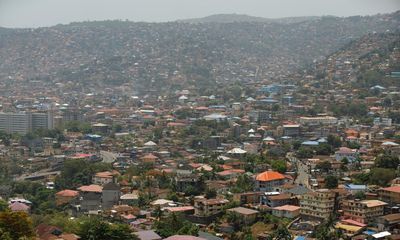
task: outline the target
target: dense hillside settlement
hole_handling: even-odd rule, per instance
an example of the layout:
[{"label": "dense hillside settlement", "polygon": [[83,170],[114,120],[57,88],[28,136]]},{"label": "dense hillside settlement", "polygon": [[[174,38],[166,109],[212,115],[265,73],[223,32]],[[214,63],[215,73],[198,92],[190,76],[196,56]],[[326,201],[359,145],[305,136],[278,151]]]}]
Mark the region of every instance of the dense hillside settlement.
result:
[{"label": "dense hillside settlement", "polygon": [[289,239],[400,239],[400,11],[391,14],[342,18],[331,17],[291,19],[280,21],[252,20],[242,16],[243,20],[215,22],[215,16],[205,22],[200,19],[165,23],[136,23],[121,21],[87,22],[33,29],[0,29],[0,239],[82,240],[97,239],[123,240],[138,239],[142,240]]}]

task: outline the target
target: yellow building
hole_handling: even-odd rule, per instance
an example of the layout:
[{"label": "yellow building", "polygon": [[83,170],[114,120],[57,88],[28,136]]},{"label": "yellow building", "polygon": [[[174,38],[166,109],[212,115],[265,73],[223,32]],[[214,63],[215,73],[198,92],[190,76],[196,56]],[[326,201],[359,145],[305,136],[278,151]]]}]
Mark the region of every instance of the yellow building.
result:
[{"label": "yellow building", "polygon": [[335,192],[331,191],[328,189],[320,189],[313,192],[308,193],[300,197],[300,214],[302,218],[307,218],[323,220],[329,218],[332,213],[333,213],[335,204]]},{"label": "yellow building", "polygon": [[342,205],[343,215],[345,219],[351,219],[358,222],[362,223],[367,224],[371,221],[384,214],[384,207],[388,204],[384,202],[377,200],[365,200],[361,201],[355,200],[343,200]]}]

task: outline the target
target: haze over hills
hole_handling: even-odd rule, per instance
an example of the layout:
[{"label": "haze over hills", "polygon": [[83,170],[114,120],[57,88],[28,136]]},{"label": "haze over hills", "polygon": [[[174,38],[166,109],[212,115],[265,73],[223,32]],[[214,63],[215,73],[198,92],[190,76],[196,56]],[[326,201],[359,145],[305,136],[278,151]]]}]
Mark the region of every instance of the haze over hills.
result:
[{"label": "haze over hills", "polygon": [[214,14],[216,15],[212,15],[205,17],[201,18],[197,18],[187,19],[178,20],[178,22],[197,23],[222,23],[245,22],[267,22],[288,23],[293,23],[314,20],[322,18],[320,17],[315,16],[295,17],[279,18],[275,19],[269,18],[257,17],[244,14]]},{"label": "haze over hills", "polygon": [[223,23],[215,22],[196,24],[181,22],[157,23],[138,23],[118,21],[83,22],[46,28],[28,29],[0,29],[0,80],[22,80],[38,79],[56,82],[78,81],[87,85],[105,84],[109,85],[134,84],[139,89],[164,89],[166,85],[172,88],[184,86],[211,84],[217,82],[229,82],[240,81],[245,82],[269,80],[276,81],[284,80],[290,74],[302,69],[315,60],[320,59],[336,51],[351,41],[369,33],[395,32],[399,30],[400,12],[389,14],[363,17],[359,16],[343,18],[333,17],[325,17],[292,23],[245,21]]}]

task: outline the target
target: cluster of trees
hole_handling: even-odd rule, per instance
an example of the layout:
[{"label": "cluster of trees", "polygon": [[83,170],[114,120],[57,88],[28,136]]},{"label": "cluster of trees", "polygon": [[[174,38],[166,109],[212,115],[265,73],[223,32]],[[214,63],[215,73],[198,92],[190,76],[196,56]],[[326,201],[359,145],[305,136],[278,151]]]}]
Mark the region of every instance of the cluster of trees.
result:
[{"label": "cluster of trees", "polygon": [[368,108],[366,104],[362,103],[348,102],[349,103],[337,104],[332,104],[328,106],[328,110],[333,112],[335,116],[347,116],[360,117],[364,117],[366,116],[368,112]]},{"label": "cluster of trees", "polygon": [[159,217],[159,220],[155,222],[154,227],[159,235],[165,238],[174,235],[178,234],[181,235],[194,235],[194,236],[198,235],[199,228],[194,224],[186,220],[180,215],[175,213],[171,213],[166,216],[162,217],[164,216]]},{"label": "cluster of trees", "polygon": [[364,184],[373,184],[383,186],[387,186],[390,182],[392,180],[397,176],[396,171],[400,163],[399,157],[392,155],[388,154],[384,154],[377,157],[375,161],[375,166],[368,173],[364,173],[358,174],[353,176],[355,183]]},{"label": "cluster of trees", "polygon": [[56,177],[55,185],[57,189],[61,189],[76,188],[77,186],[86,185],[91,183],[91,179],[94,173],[101,171],[111,170],[111,164],[103,163],[99,162],[95,163],[91,163],[85,160],[81,159],[71,159],[64,162],[64,165],[60,175]]}]

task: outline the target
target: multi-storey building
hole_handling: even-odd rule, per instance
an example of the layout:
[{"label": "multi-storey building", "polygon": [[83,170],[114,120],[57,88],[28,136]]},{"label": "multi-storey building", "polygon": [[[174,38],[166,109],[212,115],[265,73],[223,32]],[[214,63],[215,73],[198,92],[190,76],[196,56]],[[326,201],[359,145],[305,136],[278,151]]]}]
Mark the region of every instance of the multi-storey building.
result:
[{"label": "multi-storey building", "polygon": [[279,173],[280,172],[270,171],[265,171],[265,172],[258,174],[256,178],[256,189],[257,191],[268,192],[276,191],[276,187],[278,187],[284,185],[286,181],[285,176]]},{"label": "multi-storey building", "polygon": [[42,128],[47,129],[53,129],[53,117],[51,112],[45,113],[33,113],[29,112],[9,113],[4,113],[3,111],[0,115],[0,130],[9,133],[14,133],[25,134],[31,131]]},{"label": "multi-storey building", "polygon": [[305,125],[320,125],[320,124],[324,125],[337,124],[338,120],[337,118],[330,116],[319,116],[315,117],[300,117],[299,120],[300,124]]},{"label": "multi-storey building", "polygon": [[320,189],[313,192],[308,193],[300,197],[300,206],[301,208],[300,213],[303,218],[318,219],[322,220],[330,217],[334,210],[335,204],[335,193],[327,189]]},{"label": "multi-storey building", "polygon": [[382,188],[378,190],[379,199],[383,201],[392,205],[399,204],[400,204],[400,186],[391,186],[393,187]]},{"label": "multi-storey building", "polygon": [[343,212],[344,218],[354,220],[361,223],[367,224],[378,217],[384,215],[384,207],[388,204],[378,200],[365,200],[361,201],[357,200],[344,200],[341,205]]},{"label": "multi-storey building", "polygon": [[230,202],[226,199],[212,199],[198,198],[194,200],[195,216],[206,217],[215,215],[223,211],[223,207]]}]

